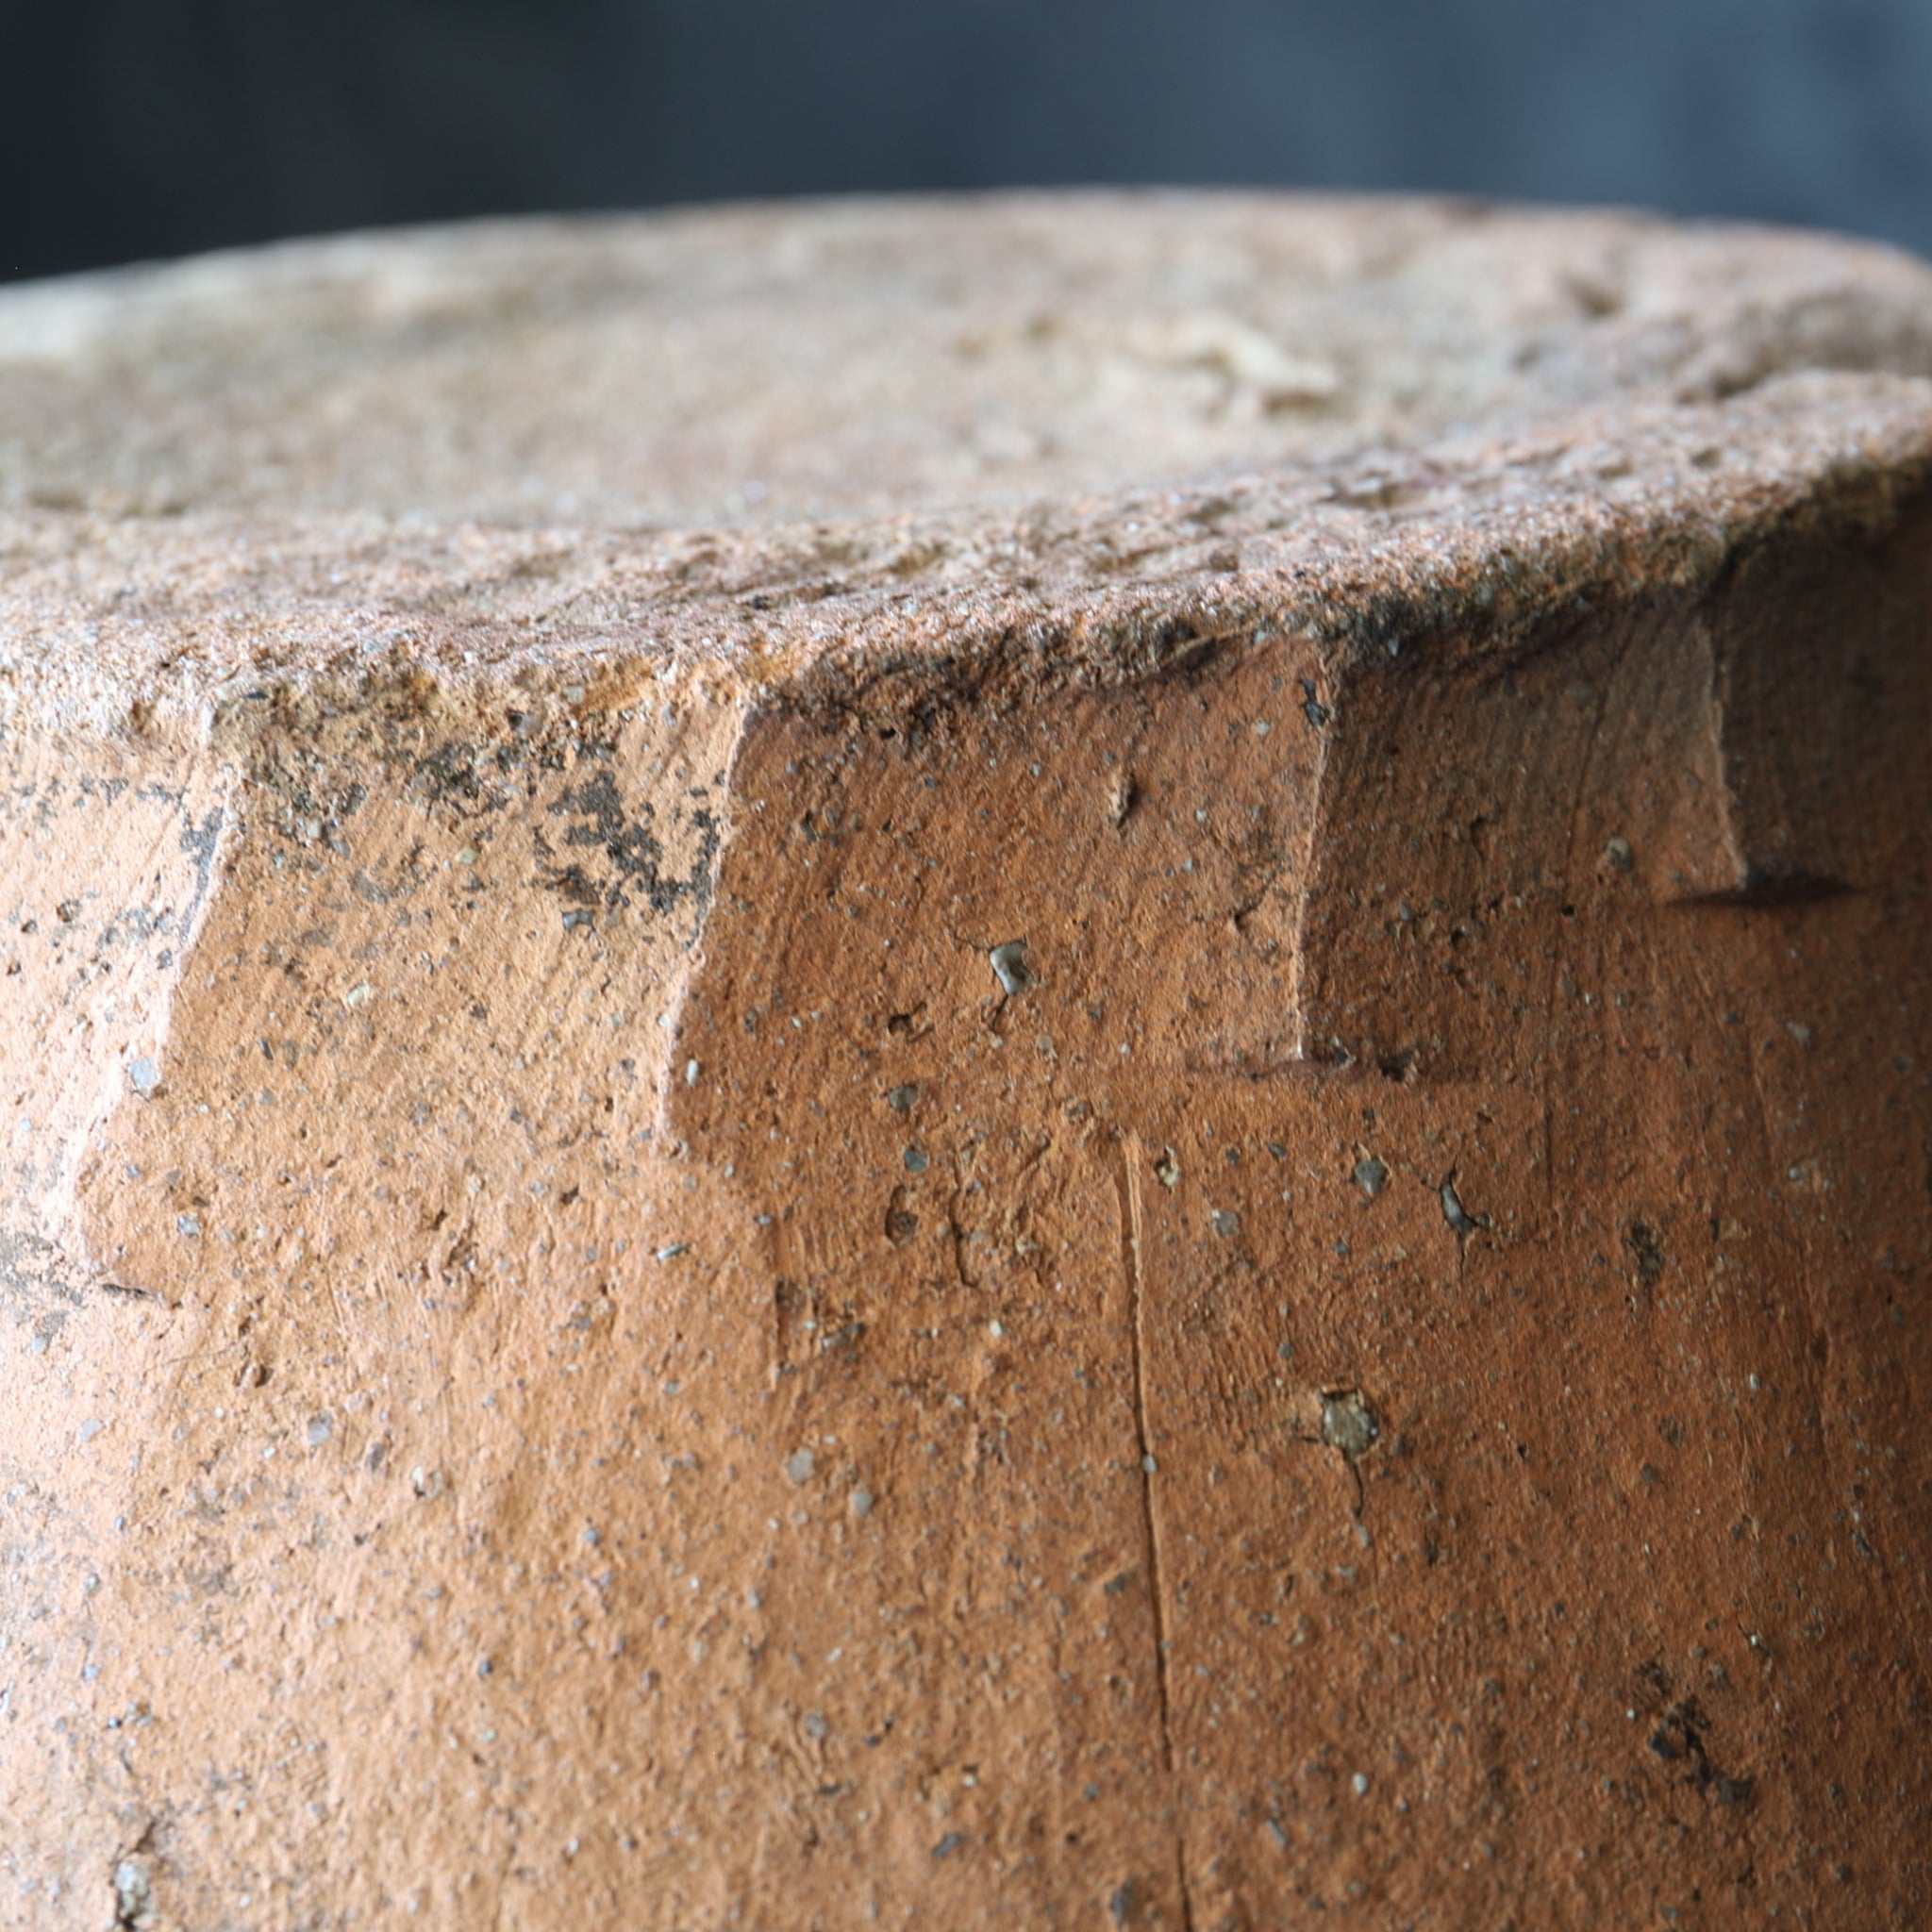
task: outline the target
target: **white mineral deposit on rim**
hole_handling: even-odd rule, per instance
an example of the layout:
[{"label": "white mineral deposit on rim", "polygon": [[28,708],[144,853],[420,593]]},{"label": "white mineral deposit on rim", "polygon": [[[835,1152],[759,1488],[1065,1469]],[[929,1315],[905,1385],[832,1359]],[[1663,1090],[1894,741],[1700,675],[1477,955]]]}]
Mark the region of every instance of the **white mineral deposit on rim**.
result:
[{"label": "white mineral deposit on rim", "polygon": [[1795,233],[1436,203],[1151,193],[758,208],[347,237],[0,291],[0,979],[12,1155],[0,1207],[0,1338],[16,1352],[0,1417],[0,1918],[25,1926],[467,1925],[1217,1925],[1912,1924],[1932,1906],[1925,1399],[1932,624],[1932,268],[1879,246]]}]

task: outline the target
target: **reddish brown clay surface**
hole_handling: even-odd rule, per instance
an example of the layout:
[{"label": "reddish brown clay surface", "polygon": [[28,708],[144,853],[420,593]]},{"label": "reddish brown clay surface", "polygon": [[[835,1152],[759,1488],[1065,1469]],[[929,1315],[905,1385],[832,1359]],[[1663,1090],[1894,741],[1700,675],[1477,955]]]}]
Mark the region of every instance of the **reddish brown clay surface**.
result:
[{"label": "reddish brown clay surface", "polygon": [[1932,1355],[1924,1288],[1932,1236],[1932,268],[1824,239],[1432,206],[1154,197],[817,208],[349,240],[0,297],[0,1045],[8,1082],[0,1254],[0,1924],[26,1927],[1255,1927],[1913,1926],[1932,1914]]}]

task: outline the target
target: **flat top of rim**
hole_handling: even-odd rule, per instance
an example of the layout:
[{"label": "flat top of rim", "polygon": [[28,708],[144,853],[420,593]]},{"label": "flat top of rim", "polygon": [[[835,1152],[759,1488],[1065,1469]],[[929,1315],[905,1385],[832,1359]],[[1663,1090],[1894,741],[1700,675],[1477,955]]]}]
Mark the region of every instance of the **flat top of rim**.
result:
[{"label": "flat top of rim", "polygon": [[1158,192],[794,204],[608,219],[506,222],[297,242],[0,291],[0,508],[146,515],[211,510],[598,528],[765,526],[902,514],[987,511],[1278,469],[1341,466],[1457,433],[1490,433],[1623,398],[1707,403],[1805,370],[1932,376],[1932,267],[1883,247],[1817,235],[1432,202]]},{"label": "flat top of rim", "polygon": [[0,723],[108,733],[240,728],[307,691],[322,717],[424,688],[500,723],[507,682],[620,706],[701,683],[719,696],[865,711],[951,691],[1011,693],[1143,676],[1213,639],[1296,629],[1346,653],[1503,647],[1555,613],[1653,590],[1694,593],[1744,551],[1803,525],[1881,533],[1932,484],[1932,266],[1879,246],[1802,233],[1681,225],[1641,217],[1267,195],[1117,194],[798,205],[596,221],[508,223],[299,243],[0,291]]}]

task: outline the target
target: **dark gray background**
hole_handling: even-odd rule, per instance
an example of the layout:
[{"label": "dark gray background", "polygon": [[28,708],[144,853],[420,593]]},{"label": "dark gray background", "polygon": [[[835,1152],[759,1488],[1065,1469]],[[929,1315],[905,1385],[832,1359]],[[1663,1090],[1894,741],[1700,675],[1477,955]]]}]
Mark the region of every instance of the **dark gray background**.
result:
[{"label": "dark gray background", "polygon": [[1447,189],[1486,195],[1614,202],[1856,228],[1932,252],[1932,0],[0,0],[0,276],[35,275],[294,233],[483,212],[635,206],[751,194],[1151,180]]}]

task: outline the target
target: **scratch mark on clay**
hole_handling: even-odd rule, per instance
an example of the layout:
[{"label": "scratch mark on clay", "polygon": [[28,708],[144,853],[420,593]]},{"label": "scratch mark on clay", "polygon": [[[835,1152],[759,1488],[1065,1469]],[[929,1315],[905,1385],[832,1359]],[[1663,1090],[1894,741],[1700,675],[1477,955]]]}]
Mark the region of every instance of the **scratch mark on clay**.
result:
[{"label": "scratch mark on clay", "polygon": [[[1136,1443],[1140,1460],[1141,1492],[1157,1653],[1156,1673],[1163,1762],[1170,1782],[1171,1801],[1179,1809],[1172,1715],[1172,1667],[1158,1518],[1153,1488],[1157,1466],[1150,1429],[1144,1331],[1145,1312],[1142,1261],[1143,1213],[1139,1171],[1144,1153],[1139,1135],[1127,1131],[1121,1139],[1120,1190],[1124,1275],[1127,1289]],[[1184,1929],[1193,1932],[1184,1830],[1176,1815],[1175,1859]]]}]

